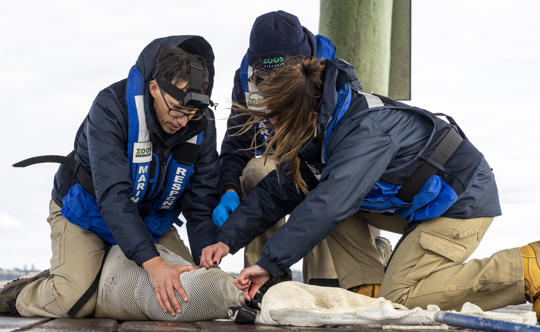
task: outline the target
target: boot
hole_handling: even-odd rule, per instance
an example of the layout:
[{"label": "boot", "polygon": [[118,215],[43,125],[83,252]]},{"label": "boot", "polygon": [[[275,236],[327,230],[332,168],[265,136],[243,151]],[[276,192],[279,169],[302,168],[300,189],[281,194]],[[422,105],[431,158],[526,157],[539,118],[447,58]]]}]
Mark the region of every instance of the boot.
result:
[{"label": "boot", "polygon": [[525,296],[529,302],[533,303],[533,311],[535,311],[538,319],[540,320],[540,241],[526,245],[520,248],[523,263],[524,271]]},{"label": "boot", "polygon": [[381,285],[379,284],[363,284],[365,285],[356,286],[348,289],[348,290],[353,292],[359,294],[371,297],[376,298],[380,289]]},{"label": "boot", "polygon": [[37,280],[42,278],[46,278],[50,275],[49,270],[45,270],[41,272],[29,274],[29,275],[20,277],[8,283],[0,289],[0,314],[8,315],[13,316],[18,316],[19,314],[16,308],[16,301],[17,297],[24,287],[29,284]]},{"label": "boot", "polygon": [[[386,266],[392,254],[392,248],[391,244],[389,240],[383,237],[378,236],[374,240],[374,244],[381,258],[383,265]],[[347,289],[350,291],[363,295],[371,297],[376,298],[380,289],[381,284],[365,284],[357,286]]]}]

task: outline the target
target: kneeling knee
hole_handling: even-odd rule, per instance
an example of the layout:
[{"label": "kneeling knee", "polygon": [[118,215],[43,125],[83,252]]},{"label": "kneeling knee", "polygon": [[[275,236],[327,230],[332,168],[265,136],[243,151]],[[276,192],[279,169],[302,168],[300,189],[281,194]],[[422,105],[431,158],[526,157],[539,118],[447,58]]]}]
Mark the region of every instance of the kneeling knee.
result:
[{"label": "kneeling knee", "polygon": [[85,288],[79,285],[65,284],[56,284],[55,286],[56,310],[61,317],[86,317],[92,315],[94,311],[97,300],[97,288],[87,301],[80,304],[78,310],[71,312],[74,307],[85,294],[89,286],[89,285]]}]

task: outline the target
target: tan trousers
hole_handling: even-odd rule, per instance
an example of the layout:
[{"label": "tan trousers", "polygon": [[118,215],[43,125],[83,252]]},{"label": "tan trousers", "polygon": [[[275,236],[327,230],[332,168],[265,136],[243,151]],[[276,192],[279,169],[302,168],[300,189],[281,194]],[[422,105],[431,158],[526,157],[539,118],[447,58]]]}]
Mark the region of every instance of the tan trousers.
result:
[{"label": "tan trousers", "polygon": [[[50,213],[47,219],[51,228],[52,257],[50,261],[50,277],[37,280],[23,288],[17,299],[17,309],[21,316],[31,317],[35,316],[50,317],[67,317],[67,312],[84,293],[93,281],[102,264],[105,246],[105,242],[95,234],[69,222],[60,212],[60,208],[55,202],[51,200],[49,209]],[[171,227],[161,238],[158,243],[186,259],[192,263],[191,255],[178,235],[175,228]],[[95,293],[81,309],[75,317],[82,317],[89,316],[94,312],[97,297]]]},{"label": "tan trousers", "polygon": [[[303,259],[303,279],[306,284],[311,278],[336,279],[337,276],[328,247],[326,240],[323,240],[309,253]],[[276,169],[276,162],[274,158],[270,157],[267,158],[261,157],[250,160],[244,169],[242,175],[239,179],[242,191],[242,195],[244,199],[267,174]],[[267,241],[279,228],[285,224],[285,220],[280,218],[272,227],[255,239],[245,247],[244,256],[244,267],[253,265],[258,261],[261,256],[263,247]]]},{"label": "tan trousers", "polygon": [[484,311],[512,304],[525,303],[524,291],[523,268],[519,248],[509,249],[500,251],[488,258],[465,261],[477,247],[494,218],[453,219],[441,217],[421,222],[402,242],[395,251],[385,273],[380,261],[367,240],[369,237],[367,225],[401,234],[407,222],[398,216],[386,216],[374,213],[358,213],[344,221],[327,239],[328,245],[342,287],[347,288],[361,284],[382,282],[379,296],[404,305],[410,308],[418,306],[424,307],[428,304],[435,304],[444,309],[460,309],[463,303],[467,301],[478,304]]}]

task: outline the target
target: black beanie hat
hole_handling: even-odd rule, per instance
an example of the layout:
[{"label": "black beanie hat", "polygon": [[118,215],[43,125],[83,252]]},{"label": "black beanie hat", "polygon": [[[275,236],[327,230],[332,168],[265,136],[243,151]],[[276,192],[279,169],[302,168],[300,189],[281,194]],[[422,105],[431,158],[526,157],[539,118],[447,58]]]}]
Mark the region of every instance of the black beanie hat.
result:
[{"label": "black beanie hat", "polygon": [[256,19],[251,30],[249,48],[247,52],[247,61],[250,66],[257,65],[261,65],[266,69],[270,70],[281,66],[286,56],[308,56],[312,55],[312,51],[307,33],[302,26],[296,16],[281,10],[264,14]]}]

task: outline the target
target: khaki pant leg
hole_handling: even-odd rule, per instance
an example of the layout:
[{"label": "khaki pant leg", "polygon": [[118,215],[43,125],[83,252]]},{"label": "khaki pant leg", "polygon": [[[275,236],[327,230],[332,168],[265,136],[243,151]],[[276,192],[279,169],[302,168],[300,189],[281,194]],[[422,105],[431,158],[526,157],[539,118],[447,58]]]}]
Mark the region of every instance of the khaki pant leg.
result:
[{"label": "khaki pant leg", "polygon": [[391,217],[373,213],[358,213],[341,222],[337,229],[326,238],[337,276],[341,287],[347,289],[356,286],[366,284],[381,284],[384,272],[384,266],[381,258],[374,244],[371,226],[396,232],[402,232],[406,222],[402,218]]},{"label": "khaki pant leg", "polygon": [[[352,216],[350,221],[344,221],[334,233],[332,240],[329,240],[330,236],[324,239],[313,248],[303,259],[303,277],[304,283],[309,283],[309,280],[318,278],[327,279],[338,279],[341,288],[350,288],[365,283],[366,280],[381,280],[376,272],[377,277],[357,274],[357,268],[360,263],[357,255],[351,254],[342,248],[344,245],[349,248],[354,248],[356,244],[361,242],[360,249],[352,249],[352,251],[362,251],[367,250],[368,261],[373,262],[373,257],[372,246],[365,242],[357,240],[366,236],[364,227],[356,227],[356,221],[352,221],[359,218]],[[380,230],[368,224],[368,226],[372,243],[375,237],[380,236]],[[339,276],[336,270],[335,264],[339,264],[341,272]],[[332,250],[336,259],[335,263],[332,256]],[[377,267],[376,270],[380,269],[376,263]],[[374,283],[381,283],[379,281]],[[344,242],[349,244],[343,244]]]},{"label": "khaki pant leg", "polygon": [[309,280],[314,279],[339,279],[335,269],[334,264],[327,239],[324,239],[316,245],[303,259],[302,275],[304,283],[309,283]]},{"label": "khaki pant leg", "polygon": [[520,253],[518,248],[499,251],[489,258],[464,262],[475,250],[494,218],[453,219],[440,217],[420,223],[402,242],[395,252],[385,274],[379,295],[395,302],[400,303],[410,308],[418,306],[424,307],[428,304],[435,304],[445,310],[460,309],[463,303],[467,301],[477,304],[485,311],[511,304],[525,303],[524,292],[523,270]]},{"label": "khaki pant leg", "polygon": [[194,263],[190,252],[180,237],[175,227],[172,226],[164,233],[157,243],[178,255],[194,265]]},{"label": "khaki pant leg", "polygon": [[[49,221],[51,232],[52,257],[50,262],[51,266],[50,271],[51,275],[47,278],[37,280],[23,288],[17,299],[17,310],[22,316],[67,317],[67,312],[80,298],[94,280],[101,266],[104,254],[105,242],[92,232],[84,230],[80,227],[69,222],[60,212],[60,207],[51,199]],[[81,309],[75,317],[82,317],[90,315],[94,312],[97,297],[95,293]]]}]

